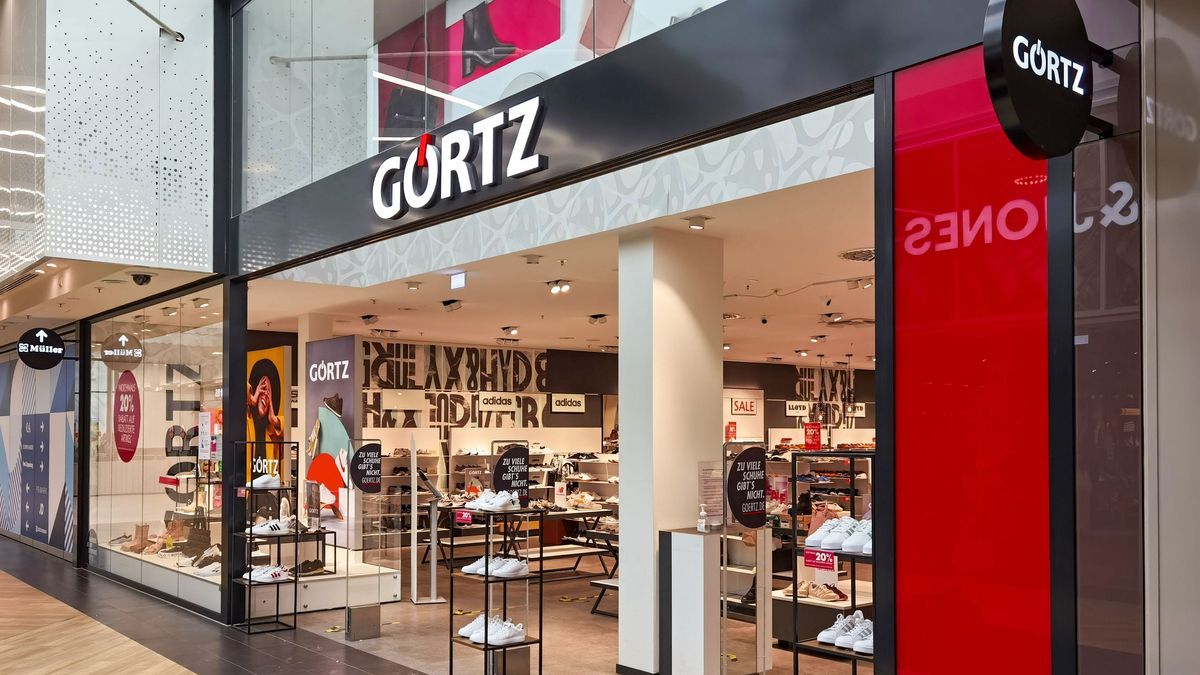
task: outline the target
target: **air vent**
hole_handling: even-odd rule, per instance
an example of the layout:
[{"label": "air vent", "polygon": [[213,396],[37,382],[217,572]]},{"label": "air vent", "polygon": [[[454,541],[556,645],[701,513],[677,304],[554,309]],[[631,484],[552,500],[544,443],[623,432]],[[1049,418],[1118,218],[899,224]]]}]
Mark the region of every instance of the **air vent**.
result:
[{"label": "air vent", "polygon": [[876,252],[874,247],[852,249],[839,253],[838,257],[845,260],[857,262],[874,262],[876,258]]},{"label": "air vent", "polygon": [[15,277],[2,286],[0,286],[0,295],[3,295],[9,292],[33,279],[38,277],[39,275],[32,273],[25,273],[25,274]]}]

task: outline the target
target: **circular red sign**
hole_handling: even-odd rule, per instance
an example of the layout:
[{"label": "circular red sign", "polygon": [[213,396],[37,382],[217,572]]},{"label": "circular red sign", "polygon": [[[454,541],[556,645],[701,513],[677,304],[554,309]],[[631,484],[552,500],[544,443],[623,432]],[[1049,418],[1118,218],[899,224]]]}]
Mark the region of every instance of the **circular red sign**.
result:
[{"label": "circular red sign", "polygon": [[140,392],[135,375],[130,370],[124,370],[119,377],[115,389],[113,408],[113,437],[120,459],[127,463],[132,460],[137,451],[141,425]]}]

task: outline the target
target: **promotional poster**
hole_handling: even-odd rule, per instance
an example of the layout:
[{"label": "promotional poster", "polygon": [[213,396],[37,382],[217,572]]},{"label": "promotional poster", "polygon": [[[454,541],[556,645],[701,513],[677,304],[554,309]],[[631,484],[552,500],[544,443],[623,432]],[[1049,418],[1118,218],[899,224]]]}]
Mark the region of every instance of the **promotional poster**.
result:
[{"label": "promotional poster", "polygon": [[356,371],[358,344],[357,336],[345,336],[331,339],[308,342],[305,350],[306,358],[303,373],[305,380],[305,415],[302,444],[305,461],[305,480],[316,482],[320,487],[322,519],[329,518],[345,522],[347,509],[347,471],[351,449],[351,439],[360,435],[357,414],[358,399]]},{"label": "promotional poster", "polygon": [[247,466],[247,475],[249,480],[264,474],[286,476],[282,464],[286,455],[278,443],[287,440],[287,431],[290,427],[290,405],[285,400],[291,396],[288,375],[290,371],[291,351],[289,347],[276,347],[268,349],[252,351],[247,353]]}]

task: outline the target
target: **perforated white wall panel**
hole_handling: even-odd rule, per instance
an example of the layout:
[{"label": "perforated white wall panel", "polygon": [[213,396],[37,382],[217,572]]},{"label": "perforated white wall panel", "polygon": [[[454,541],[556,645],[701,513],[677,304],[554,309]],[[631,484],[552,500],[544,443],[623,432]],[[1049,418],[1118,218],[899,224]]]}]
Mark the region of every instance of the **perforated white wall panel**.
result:
[{"label": "perforated white wall panel", "polygon": [[44,35],[45,3],[41,0],[0,0],[0,281],[40,257],[45,247],[44,201],[45,127]]},{"label": "perforated white wall panel", "polygon": [[186,37],[182,44],[158,30],[157,26],[125,1],[46,0],[47,28],[46,64],[47,108],[46,207],[47,255],[199,271],[212,271],[213,80],[212,3],[195,0],[151,0],[140,3]]}]

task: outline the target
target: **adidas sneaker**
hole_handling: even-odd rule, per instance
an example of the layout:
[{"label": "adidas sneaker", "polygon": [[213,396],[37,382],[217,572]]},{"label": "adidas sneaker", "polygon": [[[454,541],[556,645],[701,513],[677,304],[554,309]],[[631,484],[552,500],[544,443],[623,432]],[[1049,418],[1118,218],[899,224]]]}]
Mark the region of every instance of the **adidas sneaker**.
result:
[{"label": "adidas sneaker", "polygon": [[833,624],[828,628],[820,632],[817,637],[819,643],[835,645],[840,637],[847,635],[861,622],[865,620],[861,611],[861,609],[848,616],[839,613]]}]

